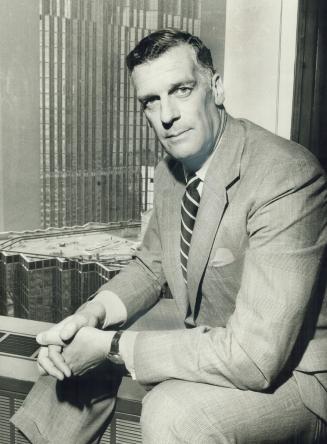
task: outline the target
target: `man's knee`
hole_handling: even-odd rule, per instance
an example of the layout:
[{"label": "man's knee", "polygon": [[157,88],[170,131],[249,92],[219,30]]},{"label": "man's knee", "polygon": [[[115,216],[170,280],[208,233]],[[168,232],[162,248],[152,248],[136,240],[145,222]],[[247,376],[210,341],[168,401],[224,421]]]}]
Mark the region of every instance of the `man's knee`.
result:
[{"label": "man's knee", "polygon": [[[143,400],[141,422],[143,443],[165,443],[209,444],[217,443],[217,431],[216,437],[210,436],[210,427],[202,422],[195,405],[184,402],[184,398],[180,389],[181,381],[166,381],[156,386],[147,394]],[[222,443],[226,442],[222,436]]]},{"label": "man's knee", "polygon": [[[161,383],[155,387],[147,394],[143,400],[141,422],[143,442],[145,443],[162,442],[183,442],[181,437],[184,419],[184,414],[180,410],[180,406],[178,406],[176,401],[170,394],[169,384],[165,383]],[[176,419],[178,416],[178,422]]]},{"label": "man's knee", "polygon": [[154,441],[159,434],[159,429],[164,434],[170,433],[172,418],[170,406],[167,412],[167,401],[165,391],[161,386],[165,384],[159,384],[150,391],[144,398],[142,403],[141,426],[142,430],[143,442],[149,442]]},{"label": "man's knee", "polygon": [[221,443],[248,443],[268,441],[273,443],[298,442],[310,443],[315,433],[317,418],[304,406],[295,384],[291,381],[278,389],[273,395],[269,394],[216,387],[204,384],[173,380],[158,384],[144,399],[141,421],[144,444],[153,443],[159,444],[192,443],[202,444]]}]

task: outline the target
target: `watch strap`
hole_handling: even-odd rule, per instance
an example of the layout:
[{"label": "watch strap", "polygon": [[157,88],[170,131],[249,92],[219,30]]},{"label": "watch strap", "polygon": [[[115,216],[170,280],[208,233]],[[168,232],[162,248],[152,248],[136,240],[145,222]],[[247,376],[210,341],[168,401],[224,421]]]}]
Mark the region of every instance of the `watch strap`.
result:
[{"label": "watch strap", "polygon": [[117,330],[112,339],[110,349],[108,353],[108,356],[109,358],[115,356],[115,357],[119,356],[119,343],[122,333],[123,335],[124,330]]}]

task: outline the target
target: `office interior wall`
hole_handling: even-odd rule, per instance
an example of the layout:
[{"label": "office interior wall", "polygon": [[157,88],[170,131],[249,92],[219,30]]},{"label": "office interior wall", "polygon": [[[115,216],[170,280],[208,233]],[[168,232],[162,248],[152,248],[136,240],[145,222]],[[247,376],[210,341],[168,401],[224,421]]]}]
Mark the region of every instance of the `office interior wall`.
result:
[{"label": "office interior wall", "polygon": [[236,117],[244,117],[286,138],[290,137],[291,126],[296,38],[298,0],[249,0],[245,1],[233,0],[227,0],[226,15],[225,61],[224,80],[226,91],[226,106],[230,113]]},{"label": "office interior wall", "polygon": [[201,5],[201,20],[200,37],[209,49],[210,48],[214,66],[221,75],[223,75],[224,71],[225,42],[226,22],[226,0],[202,0]]}]

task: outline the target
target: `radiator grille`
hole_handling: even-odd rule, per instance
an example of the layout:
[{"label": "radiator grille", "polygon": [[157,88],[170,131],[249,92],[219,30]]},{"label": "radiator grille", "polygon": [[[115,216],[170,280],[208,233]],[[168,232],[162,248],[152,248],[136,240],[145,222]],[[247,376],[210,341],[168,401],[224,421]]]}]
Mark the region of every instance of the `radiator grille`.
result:
[{"label": "radiator grille", "polygon": [[16,429],[10,425],[9,421],[10,417],[14,414],[23,403],[23,399],[19,398],[16,398],[11,395],[8,396],[4,395],[0,395],[0,444],[29,444],[29,441]]},{"label": "radiator grille", "polygon": [[24,399],[19,398],[15,398],[14,401],[14,410],[15,412],[20,408],[24,401]]},{"label": "radiator grille", "polygon": [[101,439],[99,444],[110,444],[111,442],[111,424],[106,430]]},{"label": "radiator grille", "polygon": [[142,444],[141,429],[140,424],[133,421],[130,421],[116,418],[116,444]]},{"label": "radiator grille", "polygon": [[8,336],[3,339],[0,343],[0,352],[10,354],[28,357],[32,356],[36,351],[39,347],[34,337],[13,334],[9,334]]},{"label": "radiator grille", "polygon": [[10,443],[10,426],[9,422],[10,414],[10,398],[5,396],[0,396],[0,444],[6,444]]},{"label": "radiator grille", "polygon": [[[15,439],[14,443],[17,444],[29,444],[29,441],[18,431],[19,430],[15,428]],[[22,405],[24,400],[19,398],[15,398],[14,401],[14,411],[16,412],[20,407]]]},{"label": "radiator grille", "polygon": [[30,443],[16,428],[15,430],[15,439],[14,444],[30,444]]}]

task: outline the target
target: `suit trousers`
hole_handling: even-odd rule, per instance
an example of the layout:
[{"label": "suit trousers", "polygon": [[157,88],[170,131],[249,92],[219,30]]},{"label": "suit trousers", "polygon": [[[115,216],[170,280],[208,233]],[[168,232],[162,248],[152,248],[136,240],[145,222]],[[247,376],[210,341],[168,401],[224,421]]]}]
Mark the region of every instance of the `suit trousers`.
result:
[{"label": "suit trousers", "polygon": [[[142,432],[142,443],[147,444],[165,444],[264,443],[323,443],[327,437],[326,424],[303,405],[295,379],[292,377],[273,391],[255,392],[178,380],[168,380],[158,384],[150,390],[143,400],[141,420]],[[116,396],[121,378],[109,370],[108,365],[102,365],[80,377],[76,377],[60,382],[49,376],[40,377],[21,407],[11,420],[33,444],[89,444],[97,442],[109,423],[114,410]],[[183,321],[173,300],[161,300],[158,304],[128,327],[135,330],[174,329],[183,327]]]}]

